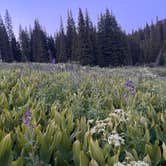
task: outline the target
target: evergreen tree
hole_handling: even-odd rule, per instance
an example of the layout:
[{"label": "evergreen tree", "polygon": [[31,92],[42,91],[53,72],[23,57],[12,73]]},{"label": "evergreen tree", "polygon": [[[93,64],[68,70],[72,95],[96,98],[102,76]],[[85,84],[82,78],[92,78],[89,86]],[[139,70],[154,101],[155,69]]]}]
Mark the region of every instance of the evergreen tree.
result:
[{"label": "evergreen tree", "polygon": [[57,57],[58,62],[67,62],[67,58],[66,47],[66,37],[64,31],[63,22],[61,17],[61,21],[60,30],[56,37],[56,43]]},{"label": "evergreen tree", "polygon": [[95,54],[94,56],[95,50],[94,44],[95,40],[94,35],[95,35],[92,22],[91,23],[90,18],[87,10],[86,9],[85,20],[85,40],[84,38],[85,46],[83,52],[83,56],[84,54],[82,62],[83,65],[94,65],[95,61]]},{"label": "evergreen tree", "polygon": [[104,49],[103,51],[104,45],[103,43],[105,42],[105,26],[104,15],[101,14],[99,18],[98,19],[98,24],[97,39],[97,52],[98,50],[97,59],[97,64],[101,66],[104,66],[104,61],[103,57]]},{"label": "evergreen tree", "polygon": [[24,31],[20,25],[19,32],[19,37],[20,45],[21,49],[22,61],[31,61],[33,60],[31,56],[32,53],[31,50],[30,36],[26,27]]},{"label": "evergreen tree", "polygon": [[60,62],[77,61],[83,65],[117,66],[134,64],[133,65],[151,64],[158,65],[156,64],[165,65],[166,63],[166,20],[157,20],[157,22],[150,25],[146,24],[145,28],[136,30],[130,34],[126,35],[126,33],[122,31],[116,20],[115,16],[107,9],[105,13],[100,15],[97,29],[93,24],[86,9],[85,18],[81,9],[79,9],[78,20],[78,24],[77,29],[74,21],[71,10],[68,10],[67,19],[67,23],[66,34],[61,20],[60,29],[54,40],[52,36],[47,36],[47,33],[43,29],[37,20],[35,20],[34,29],[30,28],[29,31],[20,27],[19,38],[19,42],[17,41],[13,31],[12,21],[8,11],[6,9],[5,18],[5,24],[0,16],[0,57],[3,62],[13,62],[11,61],[22,62],[30,61],[37,62],[53,62],[51,63]]},{"label": "evergreen tree", "polygon": [[110,12],[107,8],[105,15],[101,15],[98,25],[98,39],[99,57],[99,65],[102,66],[110,66],[108,65],[116,66],[123,65],[127,64],[127,39],[125,38],[125,34],[121,31],[120,27],[119,27],[115,18]]},{"label": "evergreen tree", "polygon": [[13,44],[11,43],[15,43],[11,41],[15,38],[13,30],[12,22],[11,17],[7,9],[5,12],[5,25],[8,37],[9,41],[10,48],[9,49],[10,60],[11,59],[10,61],[13,61],[14,59],[13,50],[11,50],[15,47],[11,45]]},{"label": "evergreen tree", "polygon": [[49,36],[47,40],[48,44],[48,48],[49,56],[49,61],[53,63],[56,63],[56,51],[55,42],[52,36],[50,36],[50,38]]},{"label": "evergreen tree", "polygon": [[84,63],[83,61],[85,46],[85,41],[86,43],[85,38],[86,38],[85,27],[85,22],[82,10],[80,9],[79,9],[78,24],[78,40],[79,48],[78,53],[79,51],[79,56],[78,58],[80,63],[82,64]]},{"label": "evergreen tree", "polygon": [[14,35],[13,31],[12,20],[10,15],[8,11],[9,10],[6,10],[5,15],[5,25],[9,39],[10,43],[11,42]]},{"label": "evergreen tree", "polygon": [[75,59],[76,49],[74,46],[75,42],[74,40],[76,40],[76,34],[77,36],[76,31],[75,23],[74,21],[71,10],[68,10],[67,19],[67,26],[66,41],[66,52],[68,61],[73,61]]},{"label": "evergreen tree", "polygon": [[0,17],[0,57],[3,62],[10,62],[12,61],[10,49],[10,45],[9,40],[6,29],[1,16]]},{"label": "evergreen tree", "polygon": [[47,36],[46,34],[41,27],[41,26],[37,20],[35,20],[34,27],[32,34],[32,51],[33,57],[35,62],[45,62],[45,63],[49,62],[48,48],[47,43]]},{"label": "evergreen tree", "polygon": [[11,17],[8,11],[9,10],[6,10],[5,15],[5,25],[9,40],[10,47],[9,51],[10,49],[10,53],[9,53],[11,58],[11,62],[13,60],[17,62],[20,62],[21,60],[20,50],[18,49],[20,49],[19,45],[16,40],[13,30],[12,21]]},{"label": "evergreen tree", "polygon": [[20,46],[19,42],[17,42],[15,37],[13,36],[11,43],[12,48],[12,52],[14,61],[19,62],[23,61],[22,60]]}]

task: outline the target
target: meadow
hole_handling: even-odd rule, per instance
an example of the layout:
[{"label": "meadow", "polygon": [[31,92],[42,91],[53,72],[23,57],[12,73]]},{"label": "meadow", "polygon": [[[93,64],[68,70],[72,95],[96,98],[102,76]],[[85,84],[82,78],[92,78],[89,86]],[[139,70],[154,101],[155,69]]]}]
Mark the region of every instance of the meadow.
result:
[{"label": "meadow", "polygon": [[73,64],[10,64],[0,63],[0,166],[149,166],[166,165],[166,68],[131,67],[115,68],[83,67]]}]

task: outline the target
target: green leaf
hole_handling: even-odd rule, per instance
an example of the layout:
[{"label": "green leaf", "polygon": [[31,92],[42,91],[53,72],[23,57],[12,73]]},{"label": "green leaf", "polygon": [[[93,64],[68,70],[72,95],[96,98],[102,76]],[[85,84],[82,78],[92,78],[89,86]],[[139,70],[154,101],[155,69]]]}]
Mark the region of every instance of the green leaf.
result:
[{"label": "green leaf", "polygon": [[145,148],[146,153],[149,155],[153,165],[155,165],[159,164],[159,163],[161,159],[161,151],[159,146],[157,145],[146,145]]},{"label": "green leaf", "polygon": [[91,137],[90,141],[89,150],[92,158],[96,160],[100,165],[104,165],[105,163],[103,152],[101,148],[99,146],[97,140],[95,143],[92,139]]},{"label": "green leaf", "polygon": [[129,152],[125,151],[126,153],[126,157],[130,159],[131,161],[135,161],[135,157]]},{"label": "green leaf", "polygon": [[75,164],[78,165],[79,165],[80,155],[81,147],[80,146],[80,142],[81,141],[77,140],[73,143],[73,149],[72,147],[73,152],[73,156]]},{"label": "green leaf", "polygon": [[23,166],[23,159],[21,157],[19,158],[15,161],[12,162],[12,166]]},{"label": "green leaf", "polygon": [[88,158],[84,152],[85,151],[81,151],[80,154],[80,166],[88,166],[89,159]]},{"label": "green leaf", "polygon": [[1,165],[3,162],[3,166],[11,166],[12,158],[11,153],[12,153],[11,149],[12,145],[11,146],[12,141],[11,143],[11,137],[9,133],[8,135],[7,135],[1,140],[0,145],[0,161]]},{"label": "green leaf", "polygon": [[164,142],[163,142],[162,146],[163,152],[163,157],[165,161],[166,159],[166,146]]},{"label": "green leaf", "polygon": [[117,163],[117,156],[115,155],[111,157],[108,157],[107,162],[108,165],[111,166],[115,166],[113,165]]},{"label": "green leaf", "polygon": [[132,153],[136,161],[139,160],[138,154],[136,150],[134,149],[132,149]]}]

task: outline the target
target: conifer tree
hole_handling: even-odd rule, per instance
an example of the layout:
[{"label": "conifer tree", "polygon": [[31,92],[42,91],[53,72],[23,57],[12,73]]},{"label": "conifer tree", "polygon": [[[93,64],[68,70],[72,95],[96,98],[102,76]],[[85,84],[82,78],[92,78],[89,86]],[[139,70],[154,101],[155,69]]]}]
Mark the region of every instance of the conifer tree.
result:
[{"label": "conifer tree", "polygon": [[61,19],[60,30],[56,37],[56,44],[57,54],[57,58],[58,62],[67,62],[68,58],[67,60],[66,45],[66,38],[64,30],[62,18]]},{"label": "conifer tree", "polygon": [[45,63],[49,62],[48,48],[47,45],[47,37],[46,32],[44,32],[41,26],[37,20],[35,20],[34,27],[32,34],[32,49],[33,57],[35,62],[45,62]]},{"label": "conifer tree", "polygon": [[78,49],[79,53],[79,58],[78,58],[80,63],[82,64],[84,63],[83,61],[85,46],[85,41],[86,43],[85,38],[86,38],[85,27],[85,22],[83,13],[81,9],[79,9],[78,22],[78,37],[79,51]]},{"label": "conifer tree", "polygon": [[119,27],[115,18],[110,12],[108,8],[103,16],[102,14],[98,23],[98,38],[99,56],[99,65],[102,66],[116,66],[123,65],[127,64],[127,53],[128,49],[127,44],[127,39],[125,38],[125,34],[121,31],[120,27]]},{"label": "conifer tree", "polygon": [[72,14],[71,10],[68,10],[67,19],[67,26],[66,41],[66,52],[68,61],[72,61],[76,58],[75,57],[77,46],[76,48],[74,47],[75,43],[74,39],[75,40],[77,40],[76,37],[77,33],[76,35],[76,29],[74,20]]},{"label": "conifer tree", "polygon": [[32,54],[31,51],[31,49],[30,36],[26,27],[24,31],[20,25],[19,32],[19,39],[21,50],[22,61],[25,61],[23,62],[28,61],[28,62],[32,61],[31,54]]},{"label": "conifer tree", "polygon": [[48,44],[48,49],[49,57],[49,61],[52,63],[56,63],[56,56],[57,50],[56,52],[55,42],[52,36],[49,36],[47,40]]},{"label": "conifer tree", "polygon": [[3,62],[10,62],[12,61],[10,49],[10,45],[9,40],[5,26],[3,22],[3,20],[0,14],[0,57]]}]

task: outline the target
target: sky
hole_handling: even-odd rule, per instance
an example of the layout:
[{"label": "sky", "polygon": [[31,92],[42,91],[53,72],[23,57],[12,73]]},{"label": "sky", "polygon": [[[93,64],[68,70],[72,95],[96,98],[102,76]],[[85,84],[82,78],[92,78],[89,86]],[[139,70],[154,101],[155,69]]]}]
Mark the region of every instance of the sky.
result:
[{"label": "sky", "polygon": [[33,25],[34,19],[38,19],[39,21],[49,34],[53,34],[58,31],[60,23],[60,17],[62,16],[64,23],[66,22],[67,10],[71,9],[74,17],[77,22],[78,13],[78,9],[82,7],[83,11],[87,8],[89,12],[91,19],[94,23],[97,23],[97,18],[100,13],[105,11],[106,8],[112,10],[114,15],[115,15],[118,22],[124,31],[130,32],[134,29],[142,28],[146,23],[151,23],[151,21],[156,21],[157,15],[160,20],[166,18],[166,10],[165,8],[166,4],[166,0],[0,0],[0,13],[3,17],[7,8],[12,18],[13,25],[14,31],[17,37],[20,23],[23,27]]}]

